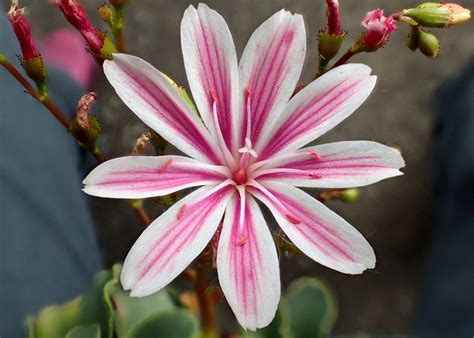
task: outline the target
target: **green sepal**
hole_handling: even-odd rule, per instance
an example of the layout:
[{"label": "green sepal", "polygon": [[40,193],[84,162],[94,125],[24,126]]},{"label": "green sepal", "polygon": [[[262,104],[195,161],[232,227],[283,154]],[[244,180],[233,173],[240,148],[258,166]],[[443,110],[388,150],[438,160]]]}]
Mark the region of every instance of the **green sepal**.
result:
[{"label": "green sepal", "polygon": [[98,151],[97,140],[101,133],[101,128],[100,124],[95,116],[87,115],[89,126],[90,127],[86,128],[81,127],[77,118],[73,119],[70,124],[69,131],[82,146],[87,149],[95,153]]},{"label": "green sepal", "polygon": [[28,77],[34,81],[41,96],[46,97],[47,95],[46,85],[47,73],[47,68],[43,61],[43,59],[40,55],[34,58],[29,60],[19,60]]},{"label": "green sepal", "polygon": [[434,27],[441,28],[446,27],[449,25],[451,18],[451,14],[449,10],[443,7],[441,3],[428,2],[411,9],[407,9],[403,11],[403,15],[411,18],[421,25],[427,27]]},{"label": "green sepal", "polygon": [[184,88],[176,84],[169,76],[162,72],[160,72],[163,77],[176,89],[178,93],[184,100],[192,110],[196,113],[198,112],[196,107],[193,101],[189,96]]},{"label": "green sepal", "polygon": [[114,52],[115,53],[117,53],[117,50],[114,44],[110,38],[104,33],[103,32],[104,39],[104,43],[101,49],[100,50],[100,55],[97,56],[102,60],[112,60]]},{"label": "green sepal", "polygon": [[318,35],[318,49],[320,58],[326,62],[326,63],[330,61],[339,51],[345,38],[346,34],[342,32],[340,35],[336,34],[331,34],[325,31],[321,31]]}]

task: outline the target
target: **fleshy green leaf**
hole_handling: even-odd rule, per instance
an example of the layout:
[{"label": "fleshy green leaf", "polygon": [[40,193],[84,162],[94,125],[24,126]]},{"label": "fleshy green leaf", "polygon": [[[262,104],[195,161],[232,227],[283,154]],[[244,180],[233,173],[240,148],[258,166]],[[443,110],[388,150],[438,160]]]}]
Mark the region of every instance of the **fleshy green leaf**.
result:
[{"label": "fleshy green leaf", "polygon": [[170,312],[162,313],[150,317],[142,321],[139,325],[135,326],[127,337],[128,338],[147,338],[151,337],[156,338],[193,338],[197,337],[199,333],[197,320],[191,315],[189,311],[183,310],[178,310]]},{"label": "fleshy green leaf", "polygon": [[103,287],[112,276],[111,272],[107,271],[102,271],[95,275],[92,285],[88,293],[62,305],[55,305],[46,307],[40,312],[35,320],[29,319],[28,326],[30,333],[30,337],[39,338],[64,338],[67,333],[73,328],[81,325],[98,324],[102,332],[107,333],[107,313],[105,305],[102,300]]},{"label": "fleshy green leaf", "polygon": [[99,326],[95,324],[94,325],[84,326],[78,326],[69,331],[65,337],[66,338],[101,338],[101,331]]},{"label": "fleshy green leaf", "polygon": [[121,265],[117,264],[113,266],[113,274],[114,278],[107,283],[104,288],[104,297],[110,314],[109,321],[115,331],[118,338],[123,338],[127,337],[130,331],[139,323],[151,316],[177,309],[166,289],[146,297],[130,297],[129,292],[123,290],[119,281],[121,269]]},{"label": "fleshy green leaf", "polygon": [[287,294],[283,297],[288,311],[291,335],[295,338],[322,338],[328,336],[335,322],[337,315],[336,303],[334,297],[328,288],[322,282],[315,278],[301,278],[290,285]]}]

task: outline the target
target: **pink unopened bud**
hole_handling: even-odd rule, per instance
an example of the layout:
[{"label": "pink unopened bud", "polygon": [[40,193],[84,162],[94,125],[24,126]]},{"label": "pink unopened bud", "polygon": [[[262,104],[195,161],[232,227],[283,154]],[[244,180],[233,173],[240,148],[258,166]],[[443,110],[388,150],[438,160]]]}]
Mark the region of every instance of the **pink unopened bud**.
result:
[{"label": "pink unopened bud", "polygon": [[22,53],[23,60],[28,61],[36,58],[40,55],[36,47],[32,37],[30,24],[28,22],[24,14],[24,8],[19,8],[18,0],[12,0],[10,9],[8,15],[9,20],[18,39]]},{"label": "pink unopened bud", "polygon": [[330,34],[339,36],[343,34],[341,27],[341,18],[339,5],[338,0],[326,0],[327,4],[327,10],[326,14],[328,18],[328,33]]},{"label": "pink unopened bud", "polygon": [[78,0],[50,0],[51,4],[59,9],[70,24],[74,26],[82,35],[88,44],[91,51],[97,56],[102,55],[103,49],[105,42],[106,36],[97,30],[90,22],[84,9],[81,5]]},{"label": "pink unopened bud", "polygon": [[373,51],[383,46],[390,36],[391,33],[397,28],[395,20],[393,18],[384,16],[382,9],[377,9],[367,13],[366,16],[362,22],[362,24],[366,29],[363,37],[365,46],[367,50],[365,51]]}]

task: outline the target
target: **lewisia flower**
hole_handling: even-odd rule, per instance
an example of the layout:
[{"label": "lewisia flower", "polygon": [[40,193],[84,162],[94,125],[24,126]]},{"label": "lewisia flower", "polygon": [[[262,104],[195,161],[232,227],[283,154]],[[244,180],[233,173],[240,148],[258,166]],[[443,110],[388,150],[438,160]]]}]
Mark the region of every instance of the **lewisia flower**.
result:
[{"label": "lewisia flower", "polygon": [[306,38],[303,17],[282,10],[273,15],[253,33],[238,65],[233,40],[225,21],[218,13],[201,3],[196,10],[192,5],[185,12],[181,27],[181,39],[186,71],[193,96],[203,122],[160,72],[142,59],[129,55],[115,54],[113,60],[104,62],[105,74],[121,99],[141,120],[189,157],[175,155],[151,157],[138,156],[113,159],[98,166],[84,181],[86,194],[104,197],[135,199],[166,195],[185,188],[202,186],[178,202],[152,223],[134,244],[124,263],[121,281],[124,289],[131,289],[131,296],[144,296],[160,290],[181,273],[199,254],[211,240],[222,222],[217,251],[217,271],[222,290],[241,325],[250,331],[268,325],[274,317],[280,297],[280,278],[277,252],[269,229],[256,200],[267,206],[282,229],[298,248],[309,257],[330,268],[349,274],[358,274],[375,265],[375,255],[370,245],[357,230],[310,195],[295,187],[314,188],[334,188],[363,186],[401,173],[398,169],[404,165],[402,157],[389,147],[370,141],[341,142],[301,148],[341,122],[363,103],[375,85],[376,77],[370,75],[370,68],[360,64],[344,65],[328,72],[292,97],[304,63]]}]

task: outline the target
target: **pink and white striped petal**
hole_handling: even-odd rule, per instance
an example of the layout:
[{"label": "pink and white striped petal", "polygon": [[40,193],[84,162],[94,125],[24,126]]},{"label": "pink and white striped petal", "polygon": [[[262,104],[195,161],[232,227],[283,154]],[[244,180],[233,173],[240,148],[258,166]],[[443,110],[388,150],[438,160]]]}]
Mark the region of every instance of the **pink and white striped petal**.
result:
[{"label": "pink and white striped petal", "polygon": [[198,117],[164,76],[155,68],[144,60],[134,56],[123,54],[114,54],[113,61],[106,60],[103,66],[105,75],[121,99],[143,122],[162,136],[169,142],[188,155],[198,160],[209,163],[218,164],[222,163],[221,153],[215,142]]},{"label": "pink and white striped petal", "polygon": [[[201,3],[196,10],[192,5],[185,11],[181,26],[181,42],[186,72],[193,97],[206,125],[214,134],[221,133],[225,143],[230,151],[235,152],[239,146],[238,141],[240,127],[236,127],[240,124],[239,80],[238,67],[236,52],[231,33],[225,21],[220,14]],[[214,120],[214,103],[218,122]],[[220,126],[220,130],[216,130],[216,125]]]},{"label": "pink and white striped petal", "polygon": [[371,246],[360,233],[342,218],[311,196],[299,189],[285,184],[274,182],[265,182],[263,187],[256,184],[256,188],[252,188],[248,191],[263,202],[271,211],[280,226],[292,242],[305,254],[321,264],[338,271],[350,274],[361,274],[364,270],[375,267],[375,255]]},{"label": "pink and white striped petal", "polygon": [[311,147],[270,159],[261,163],[259,170],[253,176],[259,180],[269,180],[283,182],[294,186],[314,188],[346,188],[363,186],[374,183],[387,178],[402,175],[399,169],[406,165],[400,153],[389,147],[376,142],[366,141],[348,141],[320,145]]},{"label": "pink and white striped petal", "polygon": [[[289,11],[281,10],[268,19],[253,33],[244,50],[240,63],[240,75],[243,93],[241,97],[245,100],[244,109],[242,137],[245,138],[249,116],[251,127],[250,139],[254,145],[258,145],[260,139],[267,129],[267,125],[280,115],[295,89],[303,67],[306,49],[306,35],[303,17],[297,14],[293,15]],[[244,139],[242,138],[239,144],[244,145]]]},{"label": "pink and white striped petal", "polygon": [[219,282],[226,298],[241,326],[246,329],[253,330],[267,326],[275,316],[280,297],[280,279],[278,257],[274,242],[260,209],[253,197],[244,192],[240,194],[235,194],[230,201],[226,210],[223,226],[218,245],[217,264]]},{"label": "pink and white striped petal", "polygon": [[166,195],[187,188],[204,185],[217,184],[225,180],[228,169],[221,166],[205,164],[192,159],[180,156],[130,156],[110,160],[96,167],[84,180],[84,190],[87,194],[100,197],[138,199]]},{"label": "pink and white striped petal", "polygon": [[283,112],[272,127],[268,137],[256,151],[260,154],[259,160],[264,160],[279,153],[294,151],[311,142],[341,122],[354,112],[367,98],[374,88],[376,81],[376,76],[370,76],[371,68],[362,64],[349,64],[340,66],[330,71],[311,83],[299,92],[292,98]]},{"label": "pink and white striped petal", "polygon": [[125,290],[131,290],[131,296],[141,297],[157,292],[173,280],[201,253],[213,236],[222,218],[225,208],[234,190],[229,185],[213,192],[213,187],[207,186],[198,189],[174,205],[151,224],[146,229],[134,244],[125,260],[121,276],[121,283]]}]

